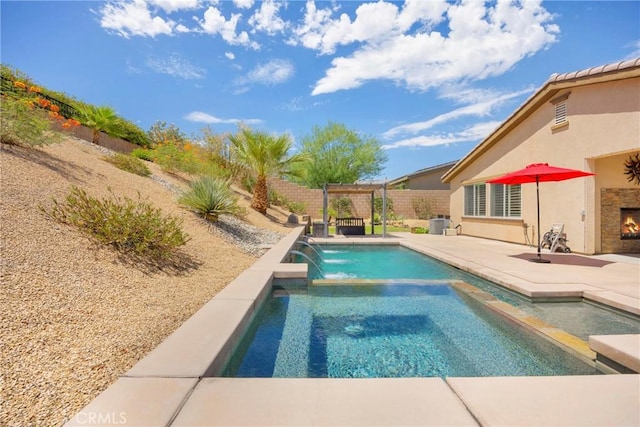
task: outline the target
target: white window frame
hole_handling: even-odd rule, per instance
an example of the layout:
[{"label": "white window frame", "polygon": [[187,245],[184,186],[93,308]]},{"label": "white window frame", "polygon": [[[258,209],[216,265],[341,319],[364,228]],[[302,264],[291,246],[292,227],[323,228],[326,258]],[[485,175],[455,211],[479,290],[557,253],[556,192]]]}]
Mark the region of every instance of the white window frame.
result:
[{"label": "white window frame", "polygon": [[481,217],[487,217],[486,202],[486,183],[479,183],[481,184],[464,185],[464,216]]}]

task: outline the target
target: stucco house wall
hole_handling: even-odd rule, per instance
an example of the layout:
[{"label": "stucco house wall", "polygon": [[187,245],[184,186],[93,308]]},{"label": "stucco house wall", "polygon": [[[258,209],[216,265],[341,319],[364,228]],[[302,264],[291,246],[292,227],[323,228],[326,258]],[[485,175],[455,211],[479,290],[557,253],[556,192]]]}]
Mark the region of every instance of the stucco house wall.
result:
[{"label": "stucco house wall", "polygon": [[[596,176],[557,182],[540,183],[540,213],[541,233],[547,231],[553,223],[564,223],[569,245],[574,252],[591,253],[603,252],[602,235],[603,221],[601,208],[603,189],[628,189],[626,202],[640,208],[640,187],[626,180],[622,163],[640,148],[640,59],[623,69],[606,72],[579,73],[575,76],[554,76],[522,106],[511,115],[503,124],[445,175],[444,180],[451,185],[451,217],[454,222],[462,223],[462,234],[520,243],[537,242],[535,227],[537,220],[535,184],[522,184],[521,218],[464,217],[464,185],[481,183],[503,174],[520,169],[531,163],[541,163],[593,172]],[[565,98],[567,107],[567,123],[555,126],[555,100]],[[640,240],[635,243],[625,243],[627,251],[640,251]],[[487,185],[487,214],[489,210],[491,185]],[[604,248],[605,252],[620,251],[621,246]],[[607,226],[615,218],[606,218]]]}]

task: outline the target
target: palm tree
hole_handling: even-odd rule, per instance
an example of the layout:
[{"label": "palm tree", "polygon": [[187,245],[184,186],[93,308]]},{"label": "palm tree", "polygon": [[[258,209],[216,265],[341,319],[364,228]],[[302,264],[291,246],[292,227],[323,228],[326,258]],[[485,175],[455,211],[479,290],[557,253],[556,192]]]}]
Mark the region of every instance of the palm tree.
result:
[{"label": "palm tree", "polygon": [[298,154],[291,156],[287,156],[288,152],[292,146],[292,142],[288,135],[273,136],[263,132],[255,131],[243,127],[237,134],[228,136],[239,162],[256,174],[256,180],[253,190],[253,196],[251,207],[260,213],[265,214],[268,206],[268,197],[267,176],[272,175],[280,176],[293,174],[291,166],[296,163],[306,160],[305,156]]},{"label": "palm tree", "polygon": [[98,144],[100,140],[100,133],[103,132],[113,136],[119,136],[121,133],[121,120],[117,115],[114,109],[108,106],[87,106],[79,109],[81,123],[93,130],[93,135],[92,142]]}]

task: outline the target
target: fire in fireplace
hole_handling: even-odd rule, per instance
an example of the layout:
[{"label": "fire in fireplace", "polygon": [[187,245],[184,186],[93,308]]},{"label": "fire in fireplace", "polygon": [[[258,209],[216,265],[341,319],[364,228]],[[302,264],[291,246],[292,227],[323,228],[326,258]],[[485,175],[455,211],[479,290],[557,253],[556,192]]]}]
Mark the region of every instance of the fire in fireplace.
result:
[{"label": "fire in fireplace", "polygon": [[620,220],[621,240],[632,239],[640,239],[640,208],[621,208],[620,213],[621,222]]}]

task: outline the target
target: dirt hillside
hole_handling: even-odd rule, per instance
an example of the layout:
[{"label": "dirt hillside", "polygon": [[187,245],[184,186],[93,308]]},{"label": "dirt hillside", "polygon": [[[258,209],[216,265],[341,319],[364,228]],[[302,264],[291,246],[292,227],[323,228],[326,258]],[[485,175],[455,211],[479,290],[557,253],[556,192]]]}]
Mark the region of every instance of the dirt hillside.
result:
[{"label": "dirt hillside", "polygon": [[[153,177],[145,178],[122,171],[102,159],[106,150],[81,140],[69,139],[62,143],[38,149],[1,145],[0,150],[0,217],[1,271],[0,314],[2,329],[0,340],[2,375],[0,382],[0,425],[59,425],[72,416],[157,345],[237,275],[255,261],[257,253],[246,250],[242,242],[229,239],[228,232],[209,224],[176,204],[176,190],[185,187],[185,181],[163,172],[151,163]],[[184,247],[181,269],[165,271],[143,268],[125,260],[112,249],[97,246],[78,231],[47,218],[38,207],[50,206],[52,198],[63,201],[73,184],[95,197],[109,197],[109,192],[134,199],[140,196],[162,209],[163,213],[182,218],[184,231],[192,238]],[[253,235],[254,250],[258,234],[253,227],[270,231],[264,234],[266,240],[277,238],[291,229],[282,225],[287,218],[282,212],[272,211],[268,218],[248,209],[244,233]]]}]

